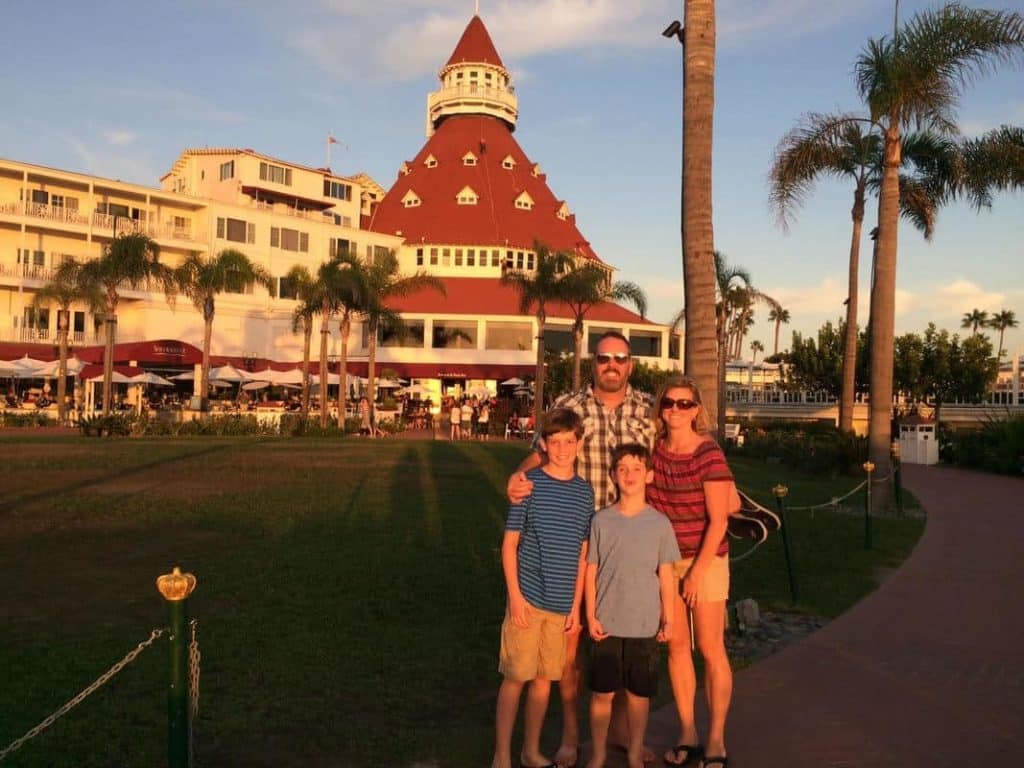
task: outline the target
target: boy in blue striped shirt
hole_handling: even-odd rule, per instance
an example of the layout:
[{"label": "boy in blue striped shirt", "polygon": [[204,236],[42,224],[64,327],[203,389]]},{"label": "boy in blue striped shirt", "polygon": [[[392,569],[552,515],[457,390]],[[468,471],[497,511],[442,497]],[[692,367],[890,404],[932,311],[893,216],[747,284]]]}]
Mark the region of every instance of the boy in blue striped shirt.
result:
[{"label": "boy in blue striped shirt", "polygon": [[592,486],[576,474],[576,462],[584,429],[580,416],[570,409],[558,408],[547,414],[540,435],[548,463],[526,473],[533,484],[532,493],[521,502],[510,506],[502,546],[502,561],[509,602],[502,627],[499,670],[504,676],[498,695],[496,711],[496,744],[492,768],[511,768],[511,738],[522,689],[529,682],[524,716],[524,738],[519,760],[522,768],[547,768],[553,764],[540,751],[540,735],[548,703],[551,681],[560,679],[564,663],[566,634],[580,632],[580,615],[587,546],[594,501]]}]

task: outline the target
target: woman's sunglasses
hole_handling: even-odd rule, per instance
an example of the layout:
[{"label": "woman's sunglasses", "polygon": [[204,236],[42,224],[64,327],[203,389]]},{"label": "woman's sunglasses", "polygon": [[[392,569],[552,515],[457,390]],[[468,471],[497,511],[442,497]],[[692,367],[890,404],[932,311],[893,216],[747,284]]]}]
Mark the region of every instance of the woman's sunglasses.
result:
[{"label": "woman's sunglasses", "polygon": [[661,408],[663,410],[669,410],[673,408],[684,411],[692,409],[699,406],[699,402],[689,399],[682,398],[678,399],[674,399],[669,397],[663,397],[660,402]]}]

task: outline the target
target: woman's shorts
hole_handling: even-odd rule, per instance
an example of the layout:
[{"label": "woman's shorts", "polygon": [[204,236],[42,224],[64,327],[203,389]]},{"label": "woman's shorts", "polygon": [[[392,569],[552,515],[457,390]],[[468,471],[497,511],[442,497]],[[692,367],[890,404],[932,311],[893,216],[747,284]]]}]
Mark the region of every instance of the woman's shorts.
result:
[{"label": "woman's shorts", "polygon": [[[705,574],[697,598],[698,603],[727,601],[729,594],[730,583],[729,562],[728,555],[721,555],[713,558],[712,562]],[[695,558],[689,558],[676,562],[674,567],[679,580],[679,588],[681,593],[683,578],[689,570]]]},{"label": "woman's shorts", "polygon": [[655,638],[624,638],[611,636],[591,644],[590,688],[593,692],[611,693],[624,688],[634,695],[647,698],[655,696],[657,692],[658,645]]},{"label": "woman's shorts", "polygon": [[530,605],[529,628],[522,628],[513,623],[508,607],[502,626],[499,665],[498,671],[506,678],[519,682],[523,682],[539,678],[556,681],[560,679],[565,662],[566,644],[565,624],[566,616],[544,610]]}]

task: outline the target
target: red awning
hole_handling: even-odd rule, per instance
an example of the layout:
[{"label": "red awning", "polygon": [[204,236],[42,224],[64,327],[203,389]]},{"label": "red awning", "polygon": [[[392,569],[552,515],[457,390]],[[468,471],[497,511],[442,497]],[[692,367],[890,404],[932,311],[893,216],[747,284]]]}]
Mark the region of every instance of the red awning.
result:
[{"label": "red awning", "polygon": [[[396,372],[399,377],[406,378],[446,379],[451,378],[504,380],[513,377],[532,376],[535,372],[535,365],[497,364],[409,363],[381,362],[377,361],[376,372],[378,376],[383,369]],[[349,362],[347,368],[349,373],[365,377],[369,371],[367,361]]]}]

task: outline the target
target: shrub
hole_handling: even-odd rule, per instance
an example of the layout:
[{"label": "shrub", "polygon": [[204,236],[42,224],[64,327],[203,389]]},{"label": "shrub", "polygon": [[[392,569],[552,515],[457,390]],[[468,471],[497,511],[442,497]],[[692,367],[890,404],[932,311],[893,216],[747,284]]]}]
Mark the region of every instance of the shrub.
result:
[{"label": "shrub", "polygon": [[36,412],[21,413],[15,412],[0,411],[0,426],[13,427],[38,427],[52,426],[57,423],[51,420],[42,413]]},{"label": "shrub", "polygon": [[84,417],[79,420],[78,425],[84,436],[127,436],[131,434],[140,434],[138,426],[139,416],[128,414],[111,414],[107,416],[99,415],[91,417]]},{"label": "shrub", "polygon": [[811,473],[831,475],[846,474],[856,474],[867,457],[867,438],[839,431],[834,425],[812,422],[770,422],[746,425],[743,432],[745,443],[742,449],[736,449],[746,455],[762,459],[774,458],[789,466]]},{"label": "shrub", "polygon": [[993,419],[977,429],[967,429],[955,430],[941,425],[938,433],[940,458],[944,461],[966,467],[1004,474],[1018,475],[1024,472],[1024,415],[1017,414],[998,420]]}]

